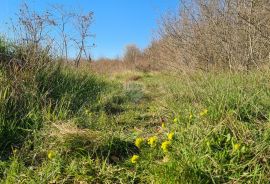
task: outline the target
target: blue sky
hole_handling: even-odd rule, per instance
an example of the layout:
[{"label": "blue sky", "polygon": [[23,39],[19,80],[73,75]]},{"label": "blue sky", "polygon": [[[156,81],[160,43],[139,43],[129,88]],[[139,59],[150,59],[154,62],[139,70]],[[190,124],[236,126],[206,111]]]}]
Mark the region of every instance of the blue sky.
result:
[{"label": "blue sky", "polygon": [[125,45],[134,43],[141,48],[145,48],[149,44],[153,37],[153,33],[157,30],[157,23],[160,16],[168,11],[174,11],[177,9],[179,0],[23,0],[1,0],[0,23],[0,31],[4,32],[7,30],[4,23],[10,18],[14,16],[22,2],[26,2],[30,4],[33,9],[40,10],[45,9],[50,4],[64,4],[68,9],[72,9],[73,11],[80,10],[88,11],[90,10],[94,12],[94,23],[92,26],[92,31],[96,36],[94,40],[96,47],[92,49],[92,54],[95,58],[104,57],[108,57],[112,58],[117,56],[121,56]]}]

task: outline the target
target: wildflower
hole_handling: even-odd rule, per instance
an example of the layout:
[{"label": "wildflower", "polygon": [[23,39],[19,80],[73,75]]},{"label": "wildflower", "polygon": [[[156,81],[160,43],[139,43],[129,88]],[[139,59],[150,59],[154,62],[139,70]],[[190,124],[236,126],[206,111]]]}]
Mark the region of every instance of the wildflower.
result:
[{"label": "wildflower", "polygon": [[178,118],[175,117],[173,121],[175,123],[179,122],[178,121]]},{"label": "wildflower", "polygon": [[207,115],[208,111],[209,110],[205,109],[201,112],[200,111],[200,116],[204,116]]},{"label": "wildflower", "polygon": [[139,156],[137,155],[133,155],[131,159],[131,163],[135,164],[136,163],[138,162],[139,158]]},{"label": "wildflower", "polygon": [[237,143],[233,145],[233,152],[235,152],[239,150],[240,148],[240,144]]},{"label": "wildflower", "polygon": [[157,138],[158,140],[157,136],[153,136],[152,138],[151,136],[148,140],[148,144],[152,147],[155,147],[157,143]]},{"label": "wildflower", "polygon": [[135,142],[135,146],[139,148],[140,148],[144,140],[143,138],[136,138]]},{"label": "wildflower", "polygon": [[194,117],[192,112],[190,112],[189,116],[189,120],[193,119],[193,117]]},{"label": "wildflower", "polygon": [[169,140],[173,140],[174,136],[174,133],[172,132],[168,134],[167,137]]},{"label": "wildflower", "polygon": [[166,128],[165,125],[164,121],[161,126],[162,128]]},{"label": "wildflower", "polygon": [[50,160],[54,158],[56,155],[57,154],[53,151],[51,150],[47,152],[49,153],[47,155],[48,159],[50,159]]},{"label": "wildflower", "polygon": [[171,146],[171,141],[164,141],[161,146],[162,149],[164,153],[167,153],[169,150],[170,144]]}]

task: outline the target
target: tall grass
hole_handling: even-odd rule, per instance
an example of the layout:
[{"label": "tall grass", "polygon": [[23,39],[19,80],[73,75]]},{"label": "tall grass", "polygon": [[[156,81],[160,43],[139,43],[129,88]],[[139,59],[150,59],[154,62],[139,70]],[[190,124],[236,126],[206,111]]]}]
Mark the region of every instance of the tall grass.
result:
[{"label": "tall grass", "polygon": [[[176,78],[160,73],[143,74],[139,73],[130,73],[118,75],[112,81],[75,69],[50,65],[36,73],[35,77],[24,74],[24,83],[14,85],[6,75],[4,70],[1,71],[1,82],[0,99],[1,141],[1,150],[0,173],[3,182],[12,183],[47,182],[130,183],[227,183],[233,182],[244,183],[266,183],[269,179],[268,147],[269,135],[269,96],[270,88],[268,84],[269,72],[234,73],[210,74],[202,74],[198,73],[191,76],[181,75]],[[171,132],[175,133],[167,152],[164,154],[161,144],[168,139],[167,134]],[[157,135],[157,143],[155,147],[147,145],[147,139]],[[144,142],[140,148],[134,146],[135,138],[143,138]],[[131,155],[139,155],[139,160],[134,165],[130,161]],[[206,108],[208,113],[202,113]]]},{"label": "tall grass", "polygon": [[59,66],[52,70],[48,71],[47,70],[39,72],[37,79],[37,83],[38,89],[40,94],[46,94],[46,97],[52,105],[56,105],[62,99],[69,103],[67,105],[72,113],[75,113],[85,106],[95,103],[97,101],[100,94],[106,87],[106,83],[101,79],[93,75],[90,75],[84,72],[80,71],[73,71],[68,68],[63,69]]},{"label": "tall grass", "polygon": [[105,87],[105,83],[103,80],[91,75],[77,72],[76,73],[67,68],[62,68],[59,66],[53,64],[34,73],[34,76],[27,71],[23,71],[17,76],[16,80],[5,74],[4,67],[1,71],[1,75],[0,104],[1,108],[0,113],[1,126],[0,130],[1,144],[0,143],[1,156],[5,158],[9,155],[12,149],[21,147],[25,140],[32,136],[34,132],[39,130],[50,120],[49,113],[58,113],[59,117],[58,118],[64,119],[75,116],[78,111],[85,106],[96,102],[100,94]]},{"label": "tall grass", "polygon": [[[233,182],[240,183],[267,183],[269,180],[269,174],[268,153],[269,149],[268,142],[269,113],[270,107],[269,100],[269,95],[270,89],[268,84],[269,73],[264,71],[245,74],[232,74],[228,73],[216,74],[197,74],[192,76],[192,80],[186,78],[182,75],[181,80],[175,80],[171,77],[162,76],[158,81],[164,81],[160,85],[164,86],[167,92],[162,101],[159,101],[160,107],[165,107],[165,117],[163,114],[163,120],[166,127],[162,136],[159,136],[160,144],[164,139],[164,134],[171,132],[175,132],[175,138],[172,142],[170,153],[161,156],[161,149],[157,147],[158,153],[149,153],[148,148],[142,150],[141,156],[143,160],[139,165],[145,175],[154,175],[154,179],[155,183],[164,183],[165,181],[169,183],[229,183]],[[200,115],[206,108],[209,111],[204,115]],[[162,164],[155,164],[158,160]],[[165,164],[162,158],[166,158]],[[176,121],[172,120],[177,117]]]},{"label": "tall grass", "polygon": [[270,171],[269,162],[269,143],[270,134],[269,129],[270,91],[268,70],[245,73],[194,73],[190,75],[182,74],[175,77],[166,73],[147,73],[129,72],[111,75],[110,79],[92,74],[86,70],[59,65],[54,59],[45,66],[40,64],[14,71],[11,65],[1,65],[0,74],[0,176],[2,183],[166,183],[268,183]]}]

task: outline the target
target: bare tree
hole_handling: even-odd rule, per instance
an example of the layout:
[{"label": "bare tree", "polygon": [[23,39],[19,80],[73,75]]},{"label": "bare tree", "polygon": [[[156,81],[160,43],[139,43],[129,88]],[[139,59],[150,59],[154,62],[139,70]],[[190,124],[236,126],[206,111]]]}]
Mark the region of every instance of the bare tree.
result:
[{"label": "bare tree", "polygon": [[73,38],[73,40],[76,44],[78,48],[78,53],[76,57],[75,64],[78,68],[79,64],[79,63],[83,55],[89,60],[91,61],[91,57],[89,51],[90,47],[94,45],[90,43],[90,38],[95,36],[90,32],[91,23],[92,25],[93,21],[93,12],[89,12],[86,14],[77,14],[75,20],[75,27],[78,33],[78,37],[77,38]]},{"label": "bare tree", "polygon": [[61,57],[64,57],[65,61],[68,62],[68,47],[71,35],[68,34],[67,28],[70,23],[71,23],[75,16],[75,13],[70,12],[66,10],[65,9],[63,5],[53,5],[52,7],[56,14],[57,27],[60,33],[61,38],[62,40],[60,48],[61,52]]},{"label": "bare tree", "polygon": [[48,31],[49,33],[49,31],[48,27],[56,25],[55,21],[52,17],[51,13],[48,11],[42,14],[38,14],[36,11],[32,11],[28,6],[27,4],[23,4],[19,12],[18,16],[19,22],[18,22],[22,32],[23,35],[24,33],[23,40],[28,44],[33,44],[35,50],[36,49],[41,45],[43,41],[46,41],[49,36]]},{"label": "bare tree", "polygon": [[51,5],[49,9],[44,12],[38,12],[32,9],[25,3],[23,3],[17,16],[18,20],[12,23],[12,31],[16,37],[14,40],[19,43],[15,44],[22,47],[16,49],[23,60],[28,61],[28,60],[39,61],[37,58],[42,51],[43,55],[49,56],[50,54],[55,56],[63,58],[68,61],[70,56],[68,51],[71,44],[74,50],[78,49],[75,61],[76,66],[78,66],[81,59],[84,57],[91,61],[90,49],[93,45],[90,38],[95,36],[89,32],[93,21],[93,12],[88,12],[87,14],[77,13],[69,11],[62,5]]},{"label": "bare tree", "polygon": [[130,45],[128,45],[126,46],[123,60],[126,62],[133,63],[134,65],[137,60],[138,62],[138,59],[142,56],[142,52],[141,51],[136,45],[132,44]]},{"label": "bare tree", "polygon": [[208,0],[181,0],[179,11],[174,14],[168,15],[163,18],[159,32],[160,37],[159,41],[155,43],[155,48],[159,48],[160,61],[165,66],[179,70],[186,68],[199,69],[207,71],[211,69],[228,69],[232,71],[237,70],[247,70],[262,65],[269,60],[269,56],[270,44],[269,40],[270,32],[270,17],[269,10],[270,5],[268,1],[262,0]]},{"label": "bare tree", "polygon": [[18,20],[12,23],[12,27],[13,33],[15,37],[16,43],[16,51],[15,56],[26,64],[28,63],[30,68],[38,63],[45,63],[49,61],[50,54],[52,51],[54,43],[54,37],[50,34],[52,29],[56,24],[55,20],[54,20],[52,15],[49,11],[41,12],[37,12],[30,9],[28,5],[24,3],[21,7],[17,16]]}]

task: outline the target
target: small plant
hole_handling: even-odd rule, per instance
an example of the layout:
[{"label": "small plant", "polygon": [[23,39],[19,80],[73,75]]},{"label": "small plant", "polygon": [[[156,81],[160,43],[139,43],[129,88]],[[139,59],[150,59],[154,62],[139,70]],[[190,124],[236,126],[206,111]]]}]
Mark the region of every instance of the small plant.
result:
[{"label": "small plant", "polygon": [[174,132],[171,132],[170,134],[169,132],[167,136],[168,140],[173,140],[175,135]]},{"label": "small plant", "polygon": [[134,164],[136,164],[138,161],[140,157],[137,155],[133,155],[131,159],[131,163]]},{"label": "small plant", "polygon": [[164,153],[168,153],[169,151],[169,149],[171,145],[171,141],[164,141],[163,143],[162,141],[161,148]]},{"label": "small plant", "polygon": [[149,146],[150,144],[150,147],[154,148],[155,147],[156,147],[158,139],[158,137],[156,136],[155,136],[148,138],[147,142]]},{"label": "small plant", "polygon": [[143,144],[144,140],[143,138],[136,138],[135,142],[135,146],[139,148],[141,148],[142,144]]}]

